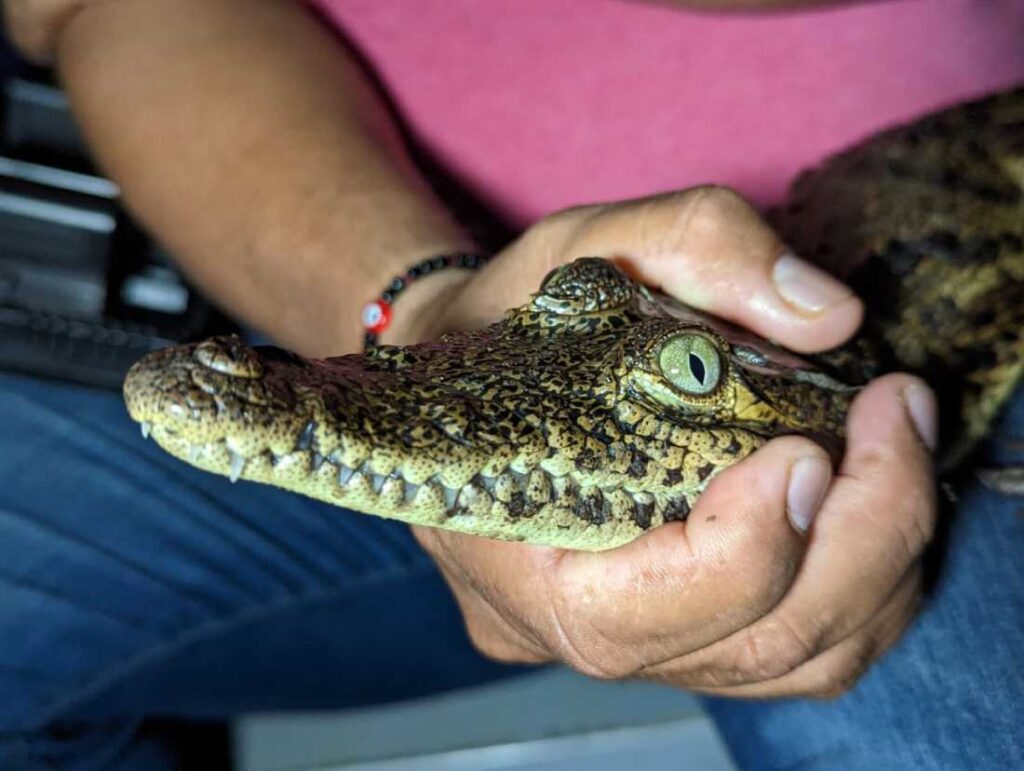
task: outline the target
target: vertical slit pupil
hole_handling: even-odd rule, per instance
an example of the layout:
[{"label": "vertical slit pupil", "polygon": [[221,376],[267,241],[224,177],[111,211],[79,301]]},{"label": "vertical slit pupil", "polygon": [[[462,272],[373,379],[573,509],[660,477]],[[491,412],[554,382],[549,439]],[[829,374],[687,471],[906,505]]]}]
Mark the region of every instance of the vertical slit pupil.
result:
[{"label": "vertical slit pupil", "polygon": [[690,351],[689,356],[689,364],[691,372],[696,380],[702,385],[705,385],[706,371],[704,361],[696,354]]}]

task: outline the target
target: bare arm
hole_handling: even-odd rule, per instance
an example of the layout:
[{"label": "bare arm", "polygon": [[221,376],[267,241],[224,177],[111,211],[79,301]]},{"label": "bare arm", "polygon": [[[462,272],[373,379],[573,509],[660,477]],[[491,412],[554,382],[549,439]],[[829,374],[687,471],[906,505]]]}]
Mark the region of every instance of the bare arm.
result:
[{"label": "bare arm", "polygon": [[[22,49],[36,60],[54,59],[90,143],[103,168],[124,187],[126,203],[179,260],[190,275],[237,316],[306,354],[338,353],[359,347],[358,309],[394,275],[419,258],[472,245],[437,202],[411,165],[386,108],[356,61],[298,0],[6,0],[4,7],[11,31]],[[426,307],[443,305],[466,276],[447,272],[408,289],[387,340],[406,340],[433,334]],[[687,0],[696,7],[773,7],[781,0]]]},{"label": "bare arm", "polygon": [[[419,258],[470,245],[413,170],[385,108],[355,61],[300,3],[289,0],[110,0],[86,5],[66,19],[55,41],[55,60],[82,126],[102,166],[123,186],[129,207],[173,252],[189,273],[235,314],[292,347],[313,354],[339,353],[359,346],[358,308],[382,289],[389,278]],[[403,319],[416,318],[417,293],[403,295]],[[430,279],[436,292],[439,282],[458,283],[459,273]]]}]

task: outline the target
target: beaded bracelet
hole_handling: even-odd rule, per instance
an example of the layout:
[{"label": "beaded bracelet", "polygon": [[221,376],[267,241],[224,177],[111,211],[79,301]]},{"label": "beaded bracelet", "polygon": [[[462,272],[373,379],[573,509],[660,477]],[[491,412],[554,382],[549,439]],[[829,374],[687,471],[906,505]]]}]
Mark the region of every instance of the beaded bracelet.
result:
[{"label": "beaded bracelet", "polygon": [[476,253],[458,252],[425,259],[411,266],[406,273],[394,277],[378,299],[369,302],[363,306],[361,313],[361,322],[364,329],[364,351],[376,345],[379,335],[390,326],[392,318],[392,305],[397,296],[416,280],[431,273],[448,268],[476,269],[487,261]]}]

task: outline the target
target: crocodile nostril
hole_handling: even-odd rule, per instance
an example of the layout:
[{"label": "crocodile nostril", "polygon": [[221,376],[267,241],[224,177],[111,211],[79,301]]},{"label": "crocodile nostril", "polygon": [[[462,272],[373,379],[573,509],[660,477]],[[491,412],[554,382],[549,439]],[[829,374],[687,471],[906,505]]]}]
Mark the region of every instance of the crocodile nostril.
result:
[{"label": "crocodile nostril", "polygon": [[198,362],[212,370],[226,375],[245,378],[260,378],[263,374],[263,366],[256,354],[236,336],[212,338],[201,343],[194,349],[193,356]]}]

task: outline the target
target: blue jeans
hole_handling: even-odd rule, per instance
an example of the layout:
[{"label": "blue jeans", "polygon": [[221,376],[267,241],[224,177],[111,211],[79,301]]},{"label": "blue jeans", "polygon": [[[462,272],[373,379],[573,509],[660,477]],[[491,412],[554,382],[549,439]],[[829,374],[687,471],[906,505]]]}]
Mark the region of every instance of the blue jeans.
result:
[{"label": "blue jeans", "polygon": [[[517,670],[481,660],[465,638],[458,612],[434,567],[401,524],[353,514],[279,491],[201,473],[163,454],[128,421],[118,395],[0,374],[0,453],[6,474],[0,500],[0,769],[157,769],[174,767],[173,753],[144,739],[136,728],[146,714],[217,720],[243,711],[332,708],[370,704],[483,682]],[[951,546],[935,597],[907,638],[847,696],[833,703],[709,701],[709,707],[741,763],[752,768],[1024,768],[1024,750],[1017,738],[1024,709],[1024,523],[1013,502],[972,485],[966,490],[950,536]],[[1024,398],[1018,398],[1006,426],[1024,424]]]}]

